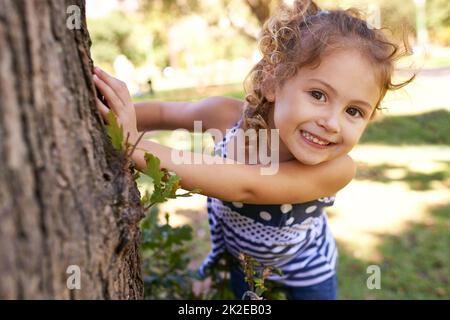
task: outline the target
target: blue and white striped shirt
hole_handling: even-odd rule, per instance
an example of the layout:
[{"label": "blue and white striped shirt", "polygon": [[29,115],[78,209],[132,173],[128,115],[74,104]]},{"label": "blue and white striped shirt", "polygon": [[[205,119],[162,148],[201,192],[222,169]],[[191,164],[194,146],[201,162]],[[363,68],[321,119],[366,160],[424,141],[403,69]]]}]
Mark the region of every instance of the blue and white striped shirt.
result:
[{"label": "blue and white striped shirt", "polygon": [[[273,205],[261,205],[222,201],[208,196],[207,204],[212,246],[210,253],[201,266],[199,272],[202,276],[206,275],[207,269],[217,262],[223,252],[227,251],[237,259],[240,252],[249,255],[266,266],[273,266],[278,268],[282,271],[282,275],[271,275],[268,279],[290,286],[298,287],[318,284],[333,276],[335,272],[337,253],[336,244],[328,226],[327,216],[323,208],[333,205],[335,197],[321,198],[317,200],[304,203]],[[235,126],[228,132],[223,140],[215,145],[215,153],[227,157],[226,146],[241,125],[240,119]]]}]

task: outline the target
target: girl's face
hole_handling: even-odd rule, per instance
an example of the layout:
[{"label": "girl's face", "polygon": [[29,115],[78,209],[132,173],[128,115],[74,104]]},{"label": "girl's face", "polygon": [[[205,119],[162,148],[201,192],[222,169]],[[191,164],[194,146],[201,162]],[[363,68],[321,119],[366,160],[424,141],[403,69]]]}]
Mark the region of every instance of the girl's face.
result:
[{"label": "girl's face", "polygon": [[376,80],[373,67],[359,52],[353,49],[342,49],[329,53],[323,57],[319,66],[315,68],[307,67],[301,68],[296,76],[286,81],[282,87],[275,91],[275,106],[269,113],[269,127],[279,129],[280,139],[280,161],[295,158],[302,163],[312,165],[327,161],[348,153],[357,143],[366,127],[374,110],[380,95],[380,87]]}]

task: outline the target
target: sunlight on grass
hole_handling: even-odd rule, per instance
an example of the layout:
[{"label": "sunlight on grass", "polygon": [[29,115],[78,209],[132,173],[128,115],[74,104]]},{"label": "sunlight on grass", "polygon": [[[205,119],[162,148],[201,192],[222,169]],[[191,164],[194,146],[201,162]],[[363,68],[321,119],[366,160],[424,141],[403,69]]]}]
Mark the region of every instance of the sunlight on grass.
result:
[{"label": "sunlight on grass", "polygon": [[345,188],[339,192],[335,205],[329,210],[330,216],[330,226],[337,240],[341,241],[358,259],[367,260],[378,260],[382,257],[376,249],[382,242],[385,235],[398,235],[405,231],[409,223],[427,222],[429,207],[438,204],[446,204],[450,198],[449,190],[411,191],[407,184],[402,182],[382,183],[376,183],[368,181],[354,181]]},{"label": "sunlight on grass", "polygon": [[[448,254],[448,249],[450,241],[450,204],[444,205],[435,205],[428,208],[428,217],[426,221],[421,223],[409,223],[405,228],[404,232],[398,235],[383,235],[383,242],[376,248],[380,253],[381,260],[363,260],[356,258],[352,251],[348,249],[344,243],[339,242],[340,256],[338,268],[339,290],[340,299],[450,299],[450,293],[450,258]],[[366,286],[367,276],[367,266],[376,264],[381,270],[381,288],[377,290],[371,290]]]},{"label": "sunlight on grass", "polygon": [[359,164],[359,169],[356,179],[338,193],[335,204],[330,210],[330,225],[337,239],[344,244],[355,257],[365,260],[376,260],[382,258],[376,248],[383,242],[384,235],[400,235],[410,223],[426,222],[429,217],[430,206],[448,204],[450,197],[450,174],[449,170],[450,156],[450,147],[403,147],[369,146],[365,145],[356,147],[350,154]]}]

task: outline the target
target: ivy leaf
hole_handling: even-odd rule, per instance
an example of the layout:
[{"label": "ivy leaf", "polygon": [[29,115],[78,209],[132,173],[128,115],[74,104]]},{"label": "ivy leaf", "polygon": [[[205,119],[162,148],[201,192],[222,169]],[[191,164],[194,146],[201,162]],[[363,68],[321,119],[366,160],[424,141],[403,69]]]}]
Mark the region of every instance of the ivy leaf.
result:
[{"label": "ivy leaf", "polygon": [[108,114],[107,113],[108,124],[106,129],[107,133],[111,140],[113,146],[116,150],[121,151],[122,151],[123,134],[123,130],[122,126],[118,124],[117,120],[113,112],[110,110]]}]

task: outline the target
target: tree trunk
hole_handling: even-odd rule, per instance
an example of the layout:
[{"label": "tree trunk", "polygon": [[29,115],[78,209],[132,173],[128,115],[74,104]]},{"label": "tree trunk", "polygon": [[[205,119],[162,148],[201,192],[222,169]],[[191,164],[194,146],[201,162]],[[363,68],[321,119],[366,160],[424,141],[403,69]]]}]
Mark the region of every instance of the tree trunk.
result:
[{"label": "tree trunk", "polygon": [[[143,299],[143,285],[138,247],[139,233],[138,222],[144,216],[136,185],[123,157],[116,153],[104,132],[104,126],[95,106],[95,90],[91,75],[90,40],[86,27],[84,0],[34,0],[0,0],[0,299]],[[81,11],[81,28],[72,30],[74,14],[66,12],[72,4]],[[81,288],[77,289],[77,272],[71,270],[74,265],[79,267]]]}]

